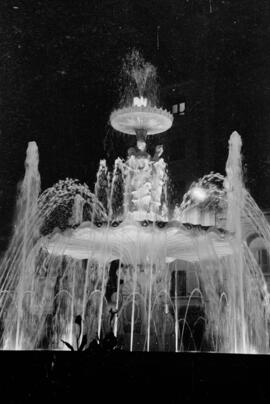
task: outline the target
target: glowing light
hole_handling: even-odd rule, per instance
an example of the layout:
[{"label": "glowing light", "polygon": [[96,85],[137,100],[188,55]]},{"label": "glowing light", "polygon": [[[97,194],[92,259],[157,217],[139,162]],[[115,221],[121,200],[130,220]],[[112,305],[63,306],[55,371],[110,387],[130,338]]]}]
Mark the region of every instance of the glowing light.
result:
[{"label": "glowing light", "polygon": [[142,106],[145,107],[147,106],[147,98],[145,98],[141,96],[140,98],[138,97],[134,97],[133,100],[133,106],[142,107]]},{"label": "glowing light", "polygon": [[192,199],[198,202],[202,202],[206,200],[208,196],[208,195],[205,189],[200,187],[194,187],[191,191],[191,195]]}]

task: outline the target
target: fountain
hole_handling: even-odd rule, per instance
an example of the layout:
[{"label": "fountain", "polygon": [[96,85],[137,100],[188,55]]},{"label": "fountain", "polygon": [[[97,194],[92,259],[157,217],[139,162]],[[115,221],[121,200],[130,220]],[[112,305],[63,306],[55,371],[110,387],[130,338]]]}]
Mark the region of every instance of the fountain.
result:
[{"label": "fountain", "polygon": [[[127,160],[116,159],[112,175],[108,172],[106,161],[101,161],[93,194],[86,185],[69,178],[40,193],[40,179],[38,169],[38,151],[35,142],[29,142],[26,159],[25,174],[18,201],[16,222],[11,242],[1,261],[0,279],[0,293],[1,345],[3,349],[43,349],[58,350],[82,346],[88,350],[93,340],[98,344],[110,332],[120,342],[123,349],[134,351],[165,351],[204,350],[218,352],[269,352],[268,322],[269,318],[269,296],[263,274],[243,237],[242,230],[246,224],[264,239],[266,249],[270,249],[270,229],[268,223],[243,184],[241,172],[241,137],[234,131],[229,142],[229,155],[226,167],[226,177],[211,173],[192,185],[181,205],[170,212],[167,201],[167,181],[166,164],[162,157],[163,147],[158,145],[153,158],[146,152],[146,138],[170,129],[174,117],[167,111],[157,107],[144,95],[140,71],[133,69],[133,75],[139,84],[139,96],[134,96],[131,103],[111,113],[110,120],[113,129],[137,137],[137,146],[129,149]],[[181,295],[186,276],[193,279],[194,288],[189,294]],[[222,217],[218,223],[216,212]]]}]

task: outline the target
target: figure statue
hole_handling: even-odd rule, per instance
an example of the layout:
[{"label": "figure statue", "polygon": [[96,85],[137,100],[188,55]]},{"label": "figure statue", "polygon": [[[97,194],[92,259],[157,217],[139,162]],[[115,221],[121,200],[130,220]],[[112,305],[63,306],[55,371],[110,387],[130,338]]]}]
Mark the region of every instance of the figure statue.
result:
[{"label": "figure statue", "polygon": [[155,149],[155,153],[152,160],[154,161],[158,161],[162,154],[163,154],[164,148],[163,150],[163,145],[157,145]]},{"label": "figure statue", "polygon": [[161,196],[164,183],[165,179],[165,173],[166,165],[163,159],[161,156],[163,152],[163,145],[157,145],[155,149],[155,153],[152,160],[153,164],[152,169],[152,178],[151,201],[151,210],[155,215],[159,214],[161,203]]},{"label": "figure statue", "polygon": [[150,160],[150,155],[146,150],[146,143],[144,138],[142,137],[138,137],[136,147],[130,147],[128,150],[128,158],[132,157],[133,156],[137,158],[138,159],[143,159]]},{"label": "figure statue", "polygon": [[150,156],[146,151],[146,143],[144,139],[142,138],[138,138],[137,141],[137,147],[136,158],[141,159],[145,159],[150,160]]},{"label": "figure statue", "polygon": [[135,147],[130,147],[128,150],[128,157],[127,155],[128,159],[132,156],[136,156],[136,151]]},{"label": "figure statue", "polygon": [[150,220],[154,220],[160,212],[161,202],[161,195],[165,177],[165,172],[166,164],[161,156],[163,152],[163,145],[156,145],[154,157],[152,159],[150,155],[146,150],[146,143],[144,134],[139,132],[137,135],[137,146],[128,148],[128,158],[127,162],[129,183],[128,191],[129,197],[129,209],[134,212],[138,212],[136,216],[138,220],[143,220],[140,218],[146,217]]}]

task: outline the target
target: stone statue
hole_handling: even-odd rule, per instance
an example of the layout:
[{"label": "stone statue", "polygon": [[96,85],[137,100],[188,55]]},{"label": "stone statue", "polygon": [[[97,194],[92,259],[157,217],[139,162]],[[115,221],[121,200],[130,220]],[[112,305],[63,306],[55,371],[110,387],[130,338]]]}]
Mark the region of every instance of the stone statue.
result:
[{"label": "stone statue", "polygon": [[157,145],[155,149],[155,153],[153,157],[153,161],[158,161],[159,159],[163,153],[164,149],[163,150],[163,145]]},{"label": "stone statue", "polygon": [[164,183],[165,167],[166,166],[161,156],[163,152],[163,145],[156,145],[154,157],[152,159],[150,155],[146,150],[146,144],[144,136],[137,136],[137,142],[136,147],[130,147],[128,150],[128,156],[127,165],[129,169],[129,185],[128,189],[129,199],[129,208],[134,212],[142,212],[138,216],[138,218],[143,217],[142,211],[144,214],[149,220],[154,220],[154,217],[159,214],[161,203],[161,196],[162,188]]}]

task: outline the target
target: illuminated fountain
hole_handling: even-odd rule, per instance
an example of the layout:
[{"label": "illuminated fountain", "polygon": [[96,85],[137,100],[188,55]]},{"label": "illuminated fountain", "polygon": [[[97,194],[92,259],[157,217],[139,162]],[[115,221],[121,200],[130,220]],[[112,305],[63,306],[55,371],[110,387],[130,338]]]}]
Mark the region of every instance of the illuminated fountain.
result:
[{"label": "illuminated fountain", "polygon": [[[2,260],[0,276],[0,316],[2,324],[2,349],[65,349],[67,343],[76,349],[84,339],[86,349],[95,338],[98,342],[110,331],[119,339],[126,350],[145,350],[176,351],[205,349],[218,352],[269,352],[268,324],[269,312],[269,296],[262,272],[243,238],[242,229],[247,225],[263,237],[266,248],[270,248],[270,233],[268,223],[243,185],[241,173],[241,138],[235,131],[230,138],[226,177],[216,174],[207,175],[193,185],[184,198],[181,206],[169,211],[166,198],[166,165],[162,157],[163,146],[157,146],[153,158],[146,152],[146,137],[169,130],[174,119],[169,112],[151,105],[141,93],[130,104],[111,113],[111,125],[117,130],[137,137],[137,146],[129,149],[127,160],[116,159],[112,175],[108,172],[105,160],[100,162],[94,194],[86,186],[70,179],[59,182],[39,195],[40,189],[37,145],[33,142],[29,143],[26,161],[26,169],[17,208],[17,218],[11,243]],[[194,287],[183,305],[179,296],[179,282],[184,271],[193,278]],[[201,313],[191,322],[189,313],[195,301]],[[195,335],[198,324],[203,332],[204,348]],[[217,224],[217,210],[221,218]]]}]

